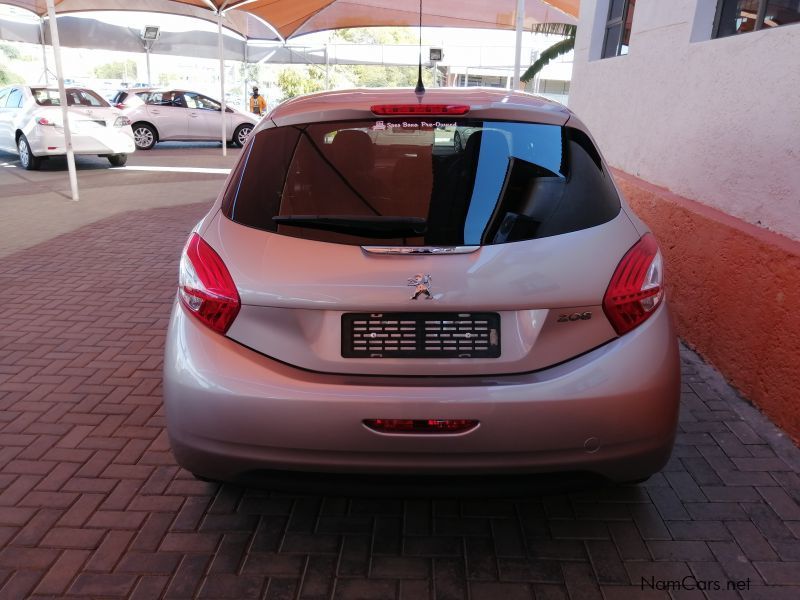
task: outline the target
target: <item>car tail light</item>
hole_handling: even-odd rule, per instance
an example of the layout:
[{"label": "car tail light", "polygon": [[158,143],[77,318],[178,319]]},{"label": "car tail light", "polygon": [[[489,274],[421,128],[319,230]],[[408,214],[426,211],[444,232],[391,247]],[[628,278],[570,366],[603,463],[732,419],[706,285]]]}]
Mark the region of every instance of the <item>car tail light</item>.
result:
[{"label": "car tail light", "polygon": [[131,124],[131,120],[128,117],[124,116],[118,116],[115,121],[114,124],[115,127],[122,127],[127,126]]},{"label": "car tail light", "polygon": [[404,419],[365,419],[364,424],[370,429],[383,433],[414,434],[427,434],[460,433],[474,429],[480,422],[476,420],[460,419],[424,419],[420,420]]},{"label": "car tail light", "polygon": [[221,258],[197,233],[193,233],[186,244],[180,261],[179,278],[179,296],[184,307],[202,322],[213,330],[223,334],[229,329],[239,311],[241,305],[239,295],[232,278]]},{"label": "car tail light", "polygon": [[36,119],[36,123],[39,125],[44,126],[51,126],[55,127],[56,123],[47,119],[48,118],[42,117],[40,117]]},{"label": "car tail light", "polygon": [[425,115],[433,116],[442,115],[464,115],[469,111],[470,107],[466,105],[432,104],[391,104],[387,105],[375,105],[371,106],[371,110],[375,115],[392,116]]},{"label": "car tail light", "polygon": [[649,233],[643,236],[625,255],[615,270],[603,300],[603,311],[618,334],[622,335],[637,327],[649,318],[663,299],[663,264],[661,254],[655,237]]},{"label": "car tail light", "polygon": [[118,103],[115,103],[114,106],[119,109],[121,109],[125,108],[125,107],[124,103],[120,103],[122,102]]}]

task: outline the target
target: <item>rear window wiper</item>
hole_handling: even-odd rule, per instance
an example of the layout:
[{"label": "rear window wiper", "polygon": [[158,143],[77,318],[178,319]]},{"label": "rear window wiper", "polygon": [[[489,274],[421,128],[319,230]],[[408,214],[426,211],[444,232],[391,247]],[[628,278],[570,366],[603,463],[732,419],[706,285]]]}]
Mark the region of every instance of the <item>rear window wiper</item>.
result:
[{"label": "rear window wiper", "polygon": [[416,237],[424,234],[427,229],[426,219],[415,217],[376,216],[330,215],[286,215],[271,217],[276,224],[331,231],[351,235],[359,235],[365,237],[383,239],[402,237]]}]

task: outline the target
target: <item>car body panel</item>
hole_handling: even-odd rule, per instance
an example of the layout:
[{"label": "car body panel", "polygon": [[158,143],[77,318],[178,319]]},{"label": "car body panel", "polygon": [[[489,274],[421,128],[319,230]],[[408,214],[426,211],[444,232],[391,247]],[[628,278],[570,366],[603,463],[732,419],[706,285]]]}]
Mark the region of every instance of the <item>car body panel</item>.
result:
[{"label": "car body panel", "polygon": [[[126,114],[134,123],[140,121],[145,120],[153,124],[158,132],[159,138],[163,140],[180,139],[185,139],[189,138],[189,112],[185,107],[161,105],[152,105],[147,104]],[[146,113],[146,118],[143,118],[142,112]]]},{"label": "car body panel", "polygon": [[[295,368],[258,354],[201,326],[177,302],[172,314],[166,350],[164,392],[169,436],[180,465],[194,472],[226,479],[260,468],[342,472],[346,471],[410,473],[497,473],[568,470],[586,470],[619,480],[640,479],[661,468],[668,458],[676,426],[679,365],[675,333],[665,306],[634,332],[564,364],[534,373],[503,376],[411,378],[319,374]],[[368,430],[362,421],[369,418],[478,419],[481,425],[470,433],[454,435],[387,435]]]},{"label": "car body panel", "polygon": [[[233,223],[219,213],[204,233],[204,239],[215,249],[230,270],[243,305],[227,336],[261,353],[299,367],[326,372],[442,375],[446,374],[509,373],[536,370],[566,360],[616,337],[601,308],[603,294],[617,261],[597,258],[599,240],[611,241],[604,250],[612,257],[622,256],[640,237],[622,211],[615,220],[592,229],[562,236],[484,247],[472,253],[448,255],[382,255],[369,253],[357,246],[316,242],[264,232]],[[375,360],[369,358],[341,360],[341,318],[343,313],[442,312],[465,312],[490,309],[501,314],[502,357],[467,359],[402,358]],[[409,280],[417,273],[432,274],[431,299],[413,299]],[[583,319],[558,322],[558,315],[589,314]],[[291,261],[281,260],[286,256],[298,257]]]}]

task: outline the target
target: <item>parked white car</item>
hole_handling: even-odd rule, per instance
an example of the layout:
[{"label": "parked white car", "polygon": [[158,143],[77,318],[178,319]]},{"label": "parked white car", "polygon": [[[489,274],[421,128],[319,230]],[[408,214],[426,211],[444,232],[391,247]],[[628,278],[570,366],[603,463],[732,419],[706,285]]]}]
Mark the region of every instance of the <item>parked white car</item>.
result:
[{"label": "parked white car", "polygon": [[[129,90],[120,90],[113,102],[132,122],[136,147],[142,150],[150,150],[158,141],[218,141],[222,133],[220,102],[209,97],[192,91],[168,89]],[[242,147],[259,119],[255,116],[226,106],[226,132],[228,141]]]},{"label": "parked white car", "polygon": [[[21,165],[26,169],[35,170],[39,168],[43,159],[66,154],[66,144],[58,89],[41,86],[13,85],[0,89],[0,150],[19,153]],[[66,88],[69,124],[72,137],[73,150],[75,154],[92,154],[107,157],[112,166],[123,166],[127,160],[127,154],[134,151],[135,147],[130,120],[95,92],[84,88]]]}]

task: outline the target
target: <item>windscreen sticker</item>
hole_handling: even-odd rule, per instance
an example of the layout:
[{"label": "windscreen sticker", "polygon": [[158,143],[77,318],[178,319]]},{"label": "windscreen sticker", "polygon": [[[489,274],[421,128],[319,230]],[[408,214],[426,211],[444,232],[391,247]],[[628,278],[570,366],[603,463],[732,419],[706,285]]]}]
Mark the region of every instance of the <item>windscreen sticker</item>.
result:
[{"label": "windscreen sticker", "polygon": [[403,129],[414,129],[455,128],[457,124],[454,122],[430,121],[409,122],[405,121],[399,122],[386,122],[379,119],[371,128],[372,130],[379,131],[390,130],[398,128]]}]

